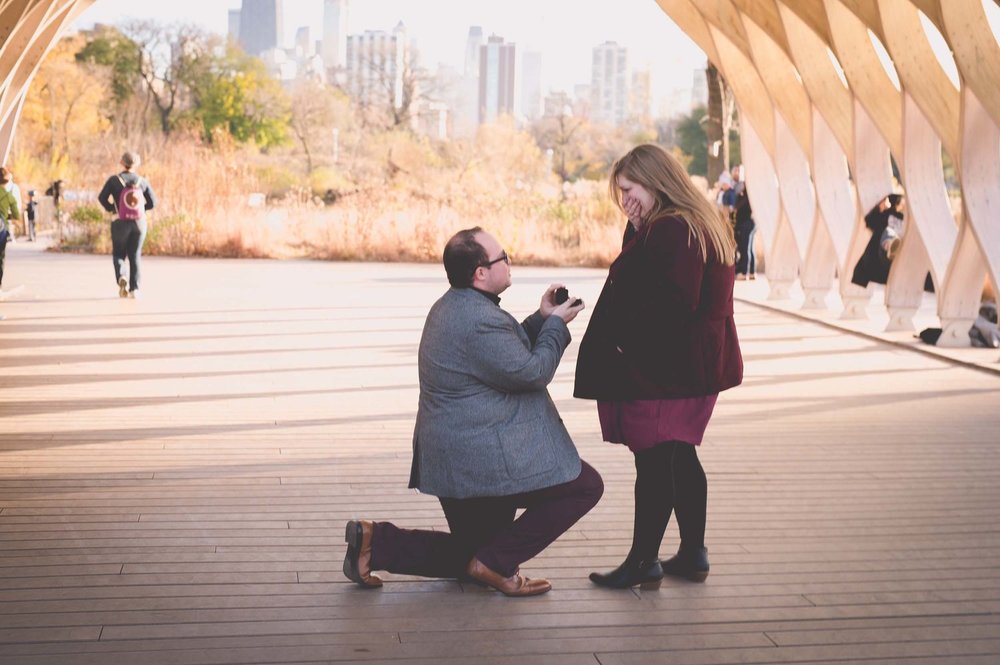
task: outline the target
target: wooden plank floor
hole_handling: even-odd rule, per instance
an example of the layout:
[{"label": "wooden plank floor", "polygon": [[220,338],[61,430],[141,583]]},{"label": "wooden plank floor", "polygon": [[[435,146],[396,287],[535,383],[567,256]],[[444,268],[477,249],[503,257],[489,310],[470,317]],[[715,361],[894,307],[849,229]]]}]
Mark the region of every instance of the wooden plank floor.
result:
[{"label": "wooden plank floor", "polygon": [[[657,593],[594,589],[586,574],[616,566],[628,547],[631,530],[631,455],[602,441],[593,404],[572,399],[572,371],[585,317],[573,324],[575,338],[551,391],[584,457],[603,474],[607,490],[598,508],[524,570],[554,581],[551,594],[519,601],[453,582],[391,576],[381,591],[362,591],[342,578],[343,523],[351,517],[391,520],[405,527],[446,528],[436,500],[405,489],[417,389],[415,351],[425,311],[445,288],[441,266],[148,259],[142,300],[118,300],[109,258],[47,254],[21,242],[8,249],[6,289],[24,285],[0,310],[0,487],[0,664],[149,665],[365,662],[615,664],[668,663],[1000,663],[1000,378],[740,303],[737,319],[746,359],[746,385],[723,395],[701,453],[710,483],[708,535],[713,572],[705,585],[668,581]],[[603,279],[601,271],[516,268],[504,305],[519,315],[532,310],[544,285],[559,279],[592,303]],[[661,553],[668,556],[678,541],[672,524]]]}]

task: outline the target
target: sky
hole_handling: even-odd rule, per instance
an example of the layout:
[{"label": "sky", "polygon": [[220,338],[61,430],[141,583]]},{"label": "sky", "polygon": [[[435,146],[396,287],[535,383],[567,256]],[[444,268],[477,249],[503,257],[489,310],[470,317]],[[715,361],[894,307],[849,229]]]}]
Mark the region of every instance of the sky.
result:
[{"label": "sky", "polygon": [[[706,56],[667,16],[653,0],[616,0],[615,4],[600,5],[574,0],[352,0],[350,10],[350,33],[376,29],[390,31],[402,20],[420,50],[422,64],[430,69],[443,62],[461,71],[469,26],[480,25],[485,36],[496,34],[517,45],[517,51],[541,50],[543,90],[558,89],[572,94],[574,84],[589,83],[592,48],[608,40],[628,47],[631,67],[650,70],[654,111],[660,111],[659,101],[677,90],[690,91],[695,69],[705,69]],[[152,3],[129,0],[98,0],[77,20],[76,27],[89,27],[95,22],[116,23],[128,18],[151,18],[166,22],[193,21],[214,32],[225,35],[228,25],[228,9],[240,7],[240,0],[174,0]],[[291,45],[297,27],[310,26],[313,40],[321,38],[323,0],[284,0],[285,45]],[[931,43],[946,72],[957,86],[957,71],[942,37],[925,21]],[[993,0],[982,0],[990,24],[995,35],[1000,35],[1000,10]]]},{"label": "sky", "polygon": [[[492,32],[517,45],[517,51],[541,50],[543,90],[558,89],[572,93],[573,85],[590,81],[592,48],[609,40],[628,47],[631,67],[651,70],[654,100],[676,89],[690,90],[695,69],[705,69],[706,56],[666,15],[653,0],[618,0],[612,5],[599,5],[573,0],[353,0],[350,9],[350,33],[373,29],[390,30],[402,19],[411,37],[416,39],[423,66],[434,68],[440,61],[461,70],[469,26],[479,25],[487,38]],[[116,23],[128,18],[152,18],[166,22],[193,21],[214,32],[226,34],[229,9],[241,6],[240,0],[174,0],[152,3],[129,0],[99,0],[77,20],[76,27],[89,27],[95,22]],[[285,45],[291,44],[297,27],[310,26],[313,40],[321,38],[323,0],[284,0]]]}]

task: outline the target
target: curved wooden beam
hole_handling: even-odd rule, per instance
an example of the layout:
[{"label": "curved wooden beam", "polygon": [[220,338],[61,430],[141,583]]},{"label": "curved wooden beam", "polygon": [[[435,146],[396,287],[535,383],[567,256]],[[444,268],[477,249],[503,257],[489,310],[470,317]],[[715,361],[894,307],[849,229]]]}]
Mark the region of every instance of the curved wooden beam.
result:
[{"label": "curved wooden beam", "polygon": [[926,116],[930,124],[941,139],[943,146],[956,164],[959,160],[959,119],[960,103],[958,90],[945,73],[936,57],[926,36],[917,9],[910,0],[879,0],[878,6],[884,23],[893,26],[892,30],[887,31],[885,44],[903,86]]},{"label": "curved wooden beam", "polygon": [[798,252],[787,217],[783,214],[773,158],[775,151],[774,113],[769,97],[752,61],[738,13],[715,6],[712,14],[716,20],[731,25],[735,42],[710,25],[701,11],[691,0],[657,0],[662,10],[698,44],[727,80],[739,105],[743,159],[746,167],[746,186],[754,207],[754,215],[767,256],[766,269],[772,298],[785,299],[798,273],[799,261]]},{"label": "curved wooden beam", "polygon": [[990,28],[981,0],[948,0],[936,4],[940,7],[943,24],[939,28],[952,49],[955,61],[961,75],[963,84],[973,90],[979,102],[995,124],[1000,126],[1000,51],[1000,47]]},{"label": "curved wooden beam", "polygon": [[[32,3],[25,4],[23,13],[17,18],[10,32],[13,38],[0,45],[0,68],[3,79],[0,90],[0,159],[6,161],[12,143],[17,120],[31,81],[45,56],[60,38],[65,29],[96,0],[37,0]],[[9,19],[14,19],[14,14],[3,14]]]},{"label": "curved wooden beam", "polygon": [[[758,75],[756,65],[723,31],[710,20],[706,19],[722,65],[721,70],[732,87],[740,105],[741,114],[746,113],[771,159],[772,169],[756,178],[748,166],[747,183],[751,197],[762,195],[760,188],[775,188],[782,202],[777,220],[770,220],[754,217],[758,224],[762,226],[762,238],[770,243],[765,245],[766,269],[770,290],[769,297],[773,299],[786,299],[798,274],[803,250],[808,239],[809,229],[799,229],[798,235],[793,227],[793,214],[788,211],[789,204],[796,210],[795,220],[801,224],[803,213],[794,207],[802,198],[793,195],[792,190],[782,182],[782,167],[779,163],[779,156],[783,154],[796,158],[794,149],[782,151],[782,146],[795,140],[788,131],[779,132],[779,122],[784,128],[784,122],[774,108],[766,85]],[[806,225],[811,225],[812,214],[807,213]],[[795,167],[784,167],[785,172],[795,171]],[[771,174],[777,175],[777,179],[769,180]],[[746,36],[741,30],[735,36]]]}]

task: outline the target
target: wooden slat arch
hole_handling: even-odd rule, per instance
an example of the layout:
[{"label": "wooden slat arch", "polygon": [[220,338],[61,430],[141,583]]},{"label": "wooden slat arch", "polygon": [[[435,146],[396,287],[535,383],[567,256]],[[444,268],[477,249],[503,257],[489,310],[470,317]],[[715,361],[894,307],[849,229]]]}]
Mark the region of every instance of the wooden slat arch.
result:
[{"label": "wooden slat arch", "polygon": [[[983,275],[988,273],[996,288],[1000,266],[1000,223],[994,206],[1000,195],[997,164],[1000,114],[1000,48],[986,21],[981,0],[720,0],[709,2],[658,0],[662,9],[693,37],[730,82],[751,133],[749,144],[770,158],[764,178],[777,176],[781,205],[779,224],[769,243],[772,252],[795,251],[801,255],[800,276],[804,283],[830,255],[815,248],[825,229],[837,256],[846,316],[860,315],[867,296],[844,278],[867,236],[860,226],[860,211],[869,210],[889,189],[889,150],[898,157],[905,187],[912,190],[911,235],[893,269],[885,295],[895,328],[909,326],[908,311],[921,296],[917,276],[929,268],[938,284],[938,312],[946,330],[944,343],[967,343],[960,334],[974,314]],[[956,165],[962,187],[963,215],[958,228],[947,214],[939,152],[941,145]],[[811,166],[819,213],[795,204],[804,190],[800,175],[786,164],[789,136],[800,148]],[[920,11],[939,30],[952,49],[961,80],[957,91],[934,55],[921,24]],[[886,73],[869,34],[885,47],[899,78],[901,90]],[[856,198],[853,230],[849,232],[837,222],[850,207],[847,198]],[[829,164],[845,158],[855,178],[845,187],[842,174]],[[810,227],[814,230],[807,248],[802,247],[801,232],[783,236],[780,230]],[[757,94],[762,84],[773,120],[773,137],[768,135],[769,118]],[[847,79],[846,89],[828,59],[832,52]],[[751,160],[747,160],[748,189],[754,194]],[[735,80],[753,77],[753,87]],[[964,172],[973,168],[973,180]]]},{"label": "wooden slat arch", "polygon": [[14,134],[26,92],[41,62],[72,22],[96,0],[11,0],[0,6],[0,84],[0,162],[6,162],[13,140]]}]

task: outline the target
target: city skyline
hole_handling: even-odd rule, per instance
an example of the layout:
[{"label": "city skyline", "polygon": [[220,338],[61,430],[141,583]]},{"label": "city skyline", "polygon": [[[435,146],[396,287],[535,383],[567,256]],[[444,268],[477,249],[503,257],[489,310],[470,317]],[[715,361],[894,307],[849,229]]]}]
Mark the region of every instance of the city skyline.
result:
[{"label": "city skyline", "polygon": [[[541,86],[543,96],[553,89],[573,94],[574,87],[591,82],[592,49],[611,40],[628,49],[632,69],[650,69],[651,94],[657,107],[666,100],[677,102],[677,92],[691,90],[692,70],[706,66],[706,57],[652,0],[622,0],[615,13],[599,12],[579,16],[579,3],[563,0],[547,0],[543,3],[511,0],[501,7],[477,0],[457,4],[439,0],[372,0],[351,3],[349,34],[357,34],[369,30],[390,31],[401,20],[417,44],[423,66],[433,71],[440,62],[462,72],[469,27],[482,26],[484,39],[495,33],[517,46],[518,53],[541,52],[542,58]],[[145,6],[137,13],[135,3],[124,0],[100,0],[79,18],[75,27],[86,28],[96,22],[114,23],[130,18],[150,18],[168,22],[192,20],[210,31],[224,35],[228,32],[229,11],[241,7],[241,0],[225,0],[210,12],[193,0],[177,0],[165,6]],[[299,27],[309,26],[316,39],[323,35],[323,0],[298,0],[284,4],[282,44],[291,47]],[[558,30],[559,23],[573,22],[574,30]]]}]

